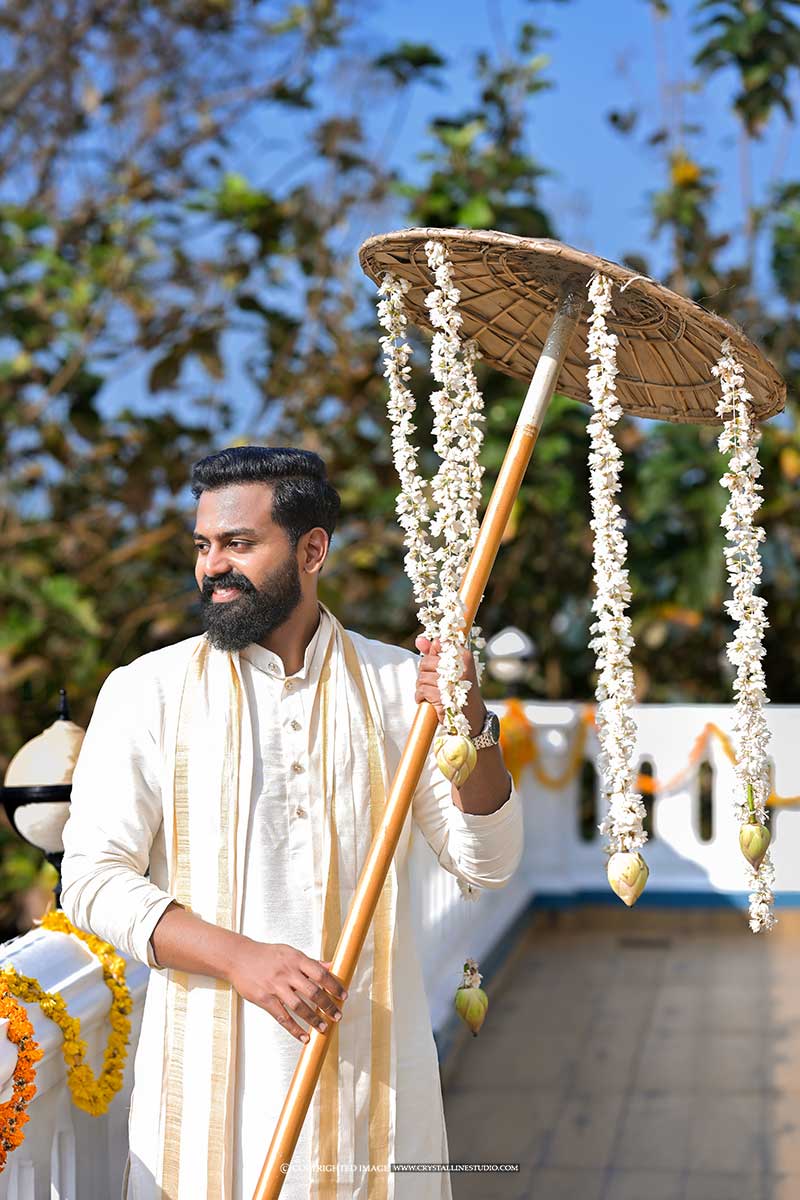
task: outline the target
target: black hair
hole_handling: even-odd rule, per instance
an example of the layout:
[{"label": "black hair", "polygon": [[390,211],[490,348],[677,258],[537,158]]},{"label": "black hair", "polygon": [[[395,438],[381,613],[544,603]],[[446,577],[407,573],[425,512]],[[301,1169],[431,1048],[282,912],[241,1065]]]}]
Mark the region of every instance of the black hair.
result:
[{"label": "black hair", "polygon": [[191,489],[195,500],[206,490],[217,490],[231,485],[257,482],[272,485],[272,520],[285,530],[294,550],[303,534],[315,527],[321,527],[332,538],[340,508],[340,496],[328,480],[324,460],[314,452],[288,447],[269,447],[249,445],[227,448],[201,459],[192,466]]}]

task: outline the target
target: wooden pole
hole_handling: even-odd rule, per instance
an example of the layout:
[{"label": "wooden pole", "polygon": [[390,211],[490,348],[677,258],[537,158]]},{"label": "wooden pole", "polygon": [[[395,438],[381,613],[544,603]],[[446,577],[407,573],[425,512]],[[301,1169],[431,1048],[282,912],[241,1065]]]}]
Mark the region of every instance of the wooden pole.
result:
[{"label": "wooden pole", "polygon": [[[465,633],[472,626],[515,501],[581,311],[586,289],[578,278],[567,286],[561,297],[492,494],[459,593],[465,608]],[[380,825],[376,833],[329,969],[349,987],[415,791],[439,723],[435,708],[425,700],[419,704],[389,795]],[[277,1200],[316,1087],[328,1046],[328,1033],[309,1027],[309,1041],[303,1046],[252,1200]]]}]

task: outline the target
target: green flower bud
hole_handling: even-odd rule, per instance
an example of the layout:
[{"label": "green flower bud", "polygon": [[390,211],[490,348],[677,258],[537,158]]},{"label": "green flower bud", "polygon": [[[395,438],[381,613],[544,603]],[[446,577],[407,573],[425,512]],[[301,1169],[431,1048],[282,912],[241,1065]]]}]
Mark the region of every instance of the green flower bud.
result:
[{"label": "green flower bud", "polygon": [[477,762],[477,752],[470,738],[455,734],[444,734],[434,738],[434,750],[437,763],[443,775],[453,783],[456,788],[460,788],[472,772]]},{"label": "green flower bud", "polygon": [[749,822],[741,827],[739,835],[739,841],[742,852],[756,872],[760,867],[767,852],[771,839],[770,831],[766,826],[756,822]]},{"label": "green flower bud", "polygon": [[629,907],[636,902],[644,889],[649,875],[649,870],[642,856],[637,852],[625,852],[621,851],[613,854],[608,861],[607,872],[610,886],[617,896]]},{"label": "green flower bud", "polygon": [[482,988],[458,988],[455,995],[455,1008],[459,1015],[472,1031],[473,1036],[477,1036],[478,1032],[482,1025],[488,1009],[488,997]]}]

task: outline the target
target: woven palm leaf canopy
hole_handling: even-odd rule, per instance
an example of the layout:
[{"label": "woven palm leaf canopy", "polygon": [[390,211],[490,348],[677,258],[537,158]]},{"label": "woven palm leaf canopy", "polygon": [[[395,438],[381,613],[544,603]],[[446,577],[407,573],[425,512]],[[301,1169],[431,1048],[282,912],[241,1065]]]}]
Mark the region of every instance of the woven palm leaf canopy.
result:
[{"label": "woven palm leaf canopy", "polygon": [[[596,612],[603,609],[594,646],[617,637],[616,654],[597,649],[598,670],[605,654],[604,704],[618,705],[609,722],[597,705],[598,736],[605,755],[604,731],[619,740],[603,790],[611,802],[609,884],[629,907],[641,893],[649,872],[641,855],[643,806],[630,785],[635,728],[627,710],[633,702],[633,672],[626,666],[624,545],[619,506],[611,504],[619,459],[610,429],[622,409],[633,416],[724,427],[720,442],[736,449],[723,482],[731,491],[728,539],[740,539],[728,559],[729,579],[737,572],[740,628],[747,626],[731,661],[751,655],[739,669],[739,705],[757,701],[740,726],[760,738],[759,663],[750,650],[760,645],[757,538],[748,524],[757,505],[758,472],[752,428],[784,408],[786,389],[781,376],[746,336],[719,317],[645,276],[557,241],[519,237],[494,231],[412,228],[368,238],[360,250],[360,264],[384,297],[379,306],[389,393],[396,466],[405,473],[403,514],[413,511],[422,489],[404,427],[414,406],[404,341],[406,320],[439,336],[435,374],[449,409],[437,409],[441,446],[468,445],[477,392],[469,346],[476,344],[484,364],[530,382],[508,448],[479,528],[480,475],[461,449],[443,461],[454,490],[439,502],[439,513],[457,507],[453,526],[469,527],[468,558],[458,558],[460,586],[446,585],[449,638],[442,636],[439,681],[445,654],[469,635],[554,390],[594,407],[590,424],[595,543]],[[349,987],[438,725],[436,708],[421,700],[331,963],[330,971]],[[311,1025],[252,1200],[276,1200],[323,1066],[330,1039]],[[741,806],[743,852],[752,866],[751,928],[770,928],[771,893],[764,804],[767,770],[763,744],[756,746],[739,781],[750,802]],[[437,749],[436,762],[449,779],[474,752],[469,738],[439,736],[436,743],[460,742],[461,764]],[[375,1198],[387,1196],[386,1175],[375,1176]],[[410,532],[406,540],[423,544],[419,524]],[[613,809],[620,798],[623,819]],[[451,617],[458,612],[455,638]]]},{"label": "woven palm leaf canopy", "polygon": [[[585,298],[587,281],[597,272],[607,275],[621,290],[614,289],[614,315],[608,327],[619,336],[617,393],[624,410],[633,415],[677,422],[718,424],[719,385],[709,373],[723,339],[730,338],[736,355],[744,365],[757,419],[765,420],[784,408],[787,387],[776,370],[746,337],[721,318],[658,283],[617,264],[551,239],[525,238],[494,231],[413,228],[371,237],[360,247],[360,262],[367,275],[379,284],[386,271],[408,281],[412,287],[405,297],[410,317],[423,329],[431,329],[430,315],[424,301],[432,281],[423,246],[431,238],[445,244],[454,267],[465,334],[478,342],[484,362],[503,372],[528,381],[532,377],[563,289],[574,283]],[[586,306],[570,346],[557,385],[560,392],[588,404]]]}]

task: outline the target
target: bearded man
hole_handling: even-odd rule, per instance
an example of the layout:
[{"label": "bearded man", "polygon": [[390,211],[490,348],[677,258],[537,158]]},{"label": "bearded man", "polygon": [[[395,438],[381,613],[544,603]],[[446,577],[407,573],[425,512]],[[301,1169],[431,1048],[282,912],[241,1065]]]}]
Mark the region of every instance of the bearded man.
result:
[{"label": "bearded man", "polygon": [[449,1200],[449,1173],[395,1174],[389,1163],[448,1161],[439,1069],[411,920],[408,850],[413,830],[419,829],[446,870],[479,889],[504,887],[520,862],[524,842],[521,805],[497,743],[497,721],[480,698],[472,653],[464,651],[464,677],[472,681],[465,712],[478,748],[477,767],[459,790],[446,781],[429,753],[349,991],[328,968],[420,700],[428,700],[444,718],[437,683],[438,644],[416,639],[422,656],[345,629],[316,593],[341,503],[319,455],[297,449],[248,446],[221,450],[194,465],[196,575],[205,631],[112,670],[100,690],[73,777],[70,816],[64,831],[62,908],[70,919],[151,968],[135,1061],[122,1200],[250,1200],[302,1047],[311,1035],[333,1039],[282,1190],[285,1200]]}]

